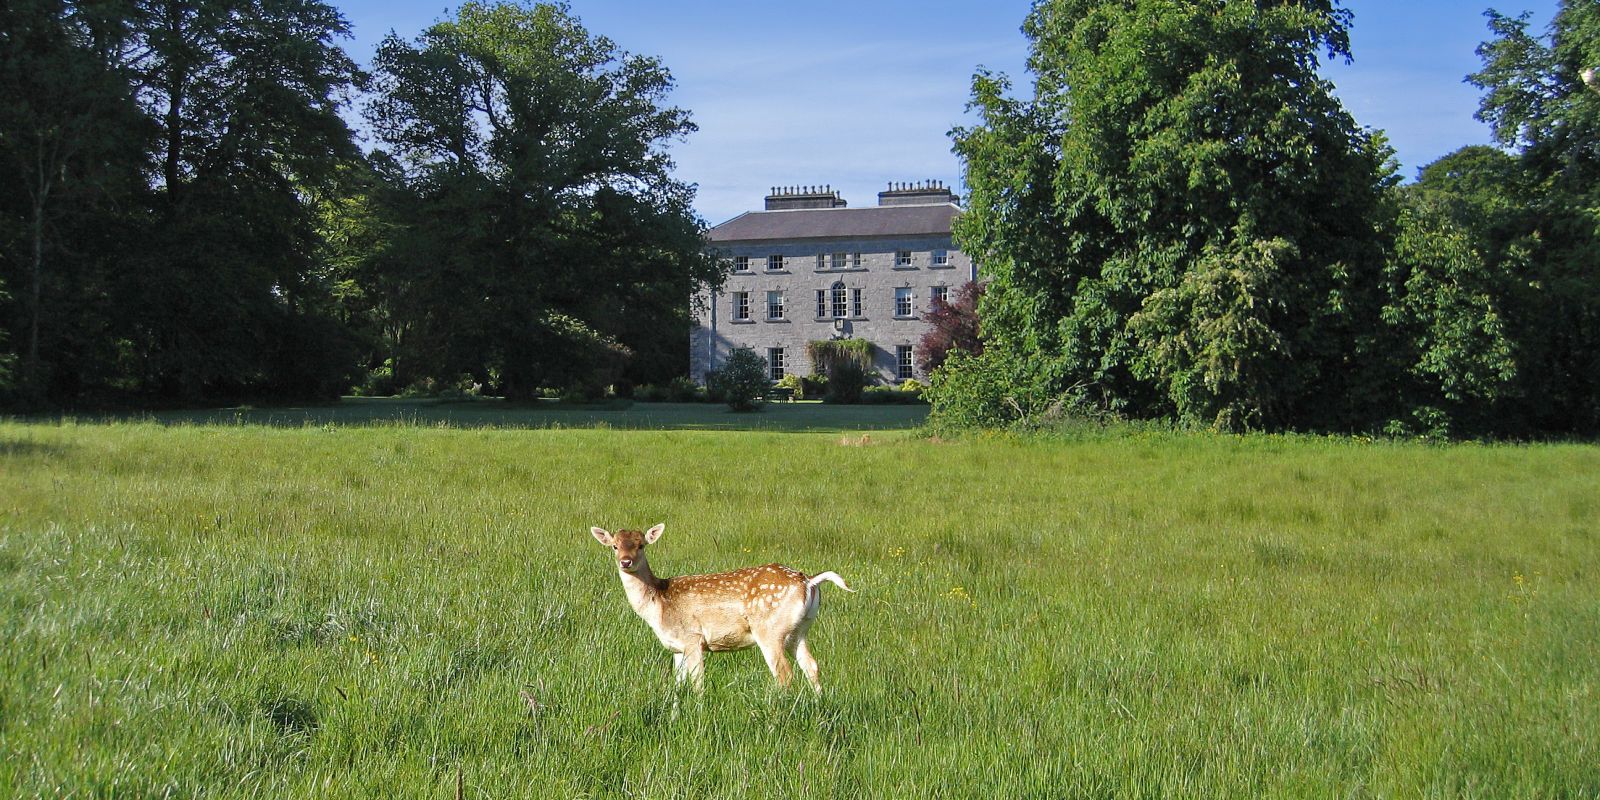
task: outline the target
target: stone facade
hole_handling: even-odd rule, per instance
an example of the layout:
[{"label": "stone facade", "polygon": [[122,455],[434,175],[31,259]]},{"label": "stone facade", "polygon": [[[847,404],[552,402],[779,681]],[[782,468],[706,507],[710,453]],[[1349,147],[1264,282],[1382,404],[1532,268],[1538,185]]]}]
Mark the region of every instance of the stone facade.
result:
[{"label": "stone facade", "polygon": [[[808,341],[835,338],[863,338],[874,344],[874,364],[880,381],[894,383],[908,376],[901,366],[902,348],[913,348],[910,377],[925,378],[914,366],[915,349],[930,326],[922,318],[939,290],[953,296],[960,285],[977,277],[971,259],[953,247],[949,224],[959,210],[948,190],[927,185],[921,188],[885,191],[877,208],[848,209],[842,200],[820,211],[815,203],[785,207],[782,196],[768,198],[768,211],[749,213],[711,230],[710,243],[722,256],[748,267],[734,272],[721,291],[696,297],[696,325],[691,335],[691,377],[703,383],[706,373],[719,367],[734,347],[749,347],[769,361],[770,372],[781,352],[782,373],[807,375],[814,371],[805,354]],[[806,217],[755,218],[751,215],[802,214]]]}]

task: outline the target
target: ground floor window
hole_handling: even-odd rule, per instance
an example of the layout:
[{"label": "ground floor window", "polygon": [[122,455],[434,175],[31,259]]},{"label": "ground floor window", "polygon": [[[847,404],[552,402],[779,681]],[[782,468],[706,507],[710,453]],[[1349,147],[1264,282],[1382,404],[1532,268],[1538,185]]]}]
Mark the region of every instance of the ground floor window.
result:
[{"label": "ground floor window", "polygon": [[913,347],[908,345],[901,345],[896,347],[897,367],[897,375],[900,380],[906,380],[914,377]]},{"label": "ground floor window", "polygon": [[785,348],[779,347],[774,348],[768,348],[769,372],[769,376],[772,381],[777,381],[781,379],[785,376]]}]

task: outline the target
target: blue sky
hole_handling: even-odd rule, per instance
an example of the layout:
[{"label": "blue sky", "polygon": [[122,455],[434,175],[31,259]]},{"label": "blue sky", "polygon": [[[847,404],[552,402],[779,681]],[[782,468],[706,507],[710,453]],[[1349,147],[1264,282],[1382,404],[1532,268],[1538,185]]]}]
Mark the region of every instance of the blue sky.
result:
[{"label": "blue sky", "polygon": [[[573,10],[593,33],[608,36],[628,51],[662,57],[678,83],[671,102],[691,110],[700,131],[673,148],[680,179],[699,185],[697,211],[712,225],[759,206],[769,186],[830,184],[855,206],[870,205],[889,181],[939,179],[957,186],[961,173],[946,132],[970,120],[963,111],[971,75],[979,65],[1010,74],[1024,88],[1026,41],[1018,29],[1031,4],[1026,0],[987,0],[983,2],[820,0],[792,3],[607,0],[572,0]],[[1507,13],[1532,12],[1537,30],[1544,30],[1558,0],[1346,0],[1354,14],[1354,65],[1331,64],[1324,70],[1359,123],[1386,131],[1409,180],[1420,166],[1461,146],[1488,141],[1488,130],[1472,118],[1480,93],[1461,79],[1480,65],[1473,49],[1488,35],[1482,11],[1491,6]],[[408,38],[446,14],[446,3],[411,0],[334,0],[354,26],[355,39],[346,46],[363,64],[390,29]]]}]

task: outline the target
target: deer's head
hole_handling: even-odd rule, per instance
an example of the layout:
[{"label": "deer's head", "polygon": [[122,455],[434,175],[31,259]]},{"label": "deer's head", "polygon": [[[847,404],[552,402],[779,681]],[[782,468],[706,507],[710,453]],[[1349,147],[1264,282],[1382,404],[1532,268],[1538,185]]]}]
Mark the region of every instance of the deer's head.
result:
[{"label": "deer's head", "polygon": [[622,529],[613,534],[600,527],[591,527],[591,533],[602,545],[613,548],[619,570],[628,573],[636,572],[646,563],[643,553],[645,546],[658,540],[664,531],[664,523],[659,523],[644,532]]}]

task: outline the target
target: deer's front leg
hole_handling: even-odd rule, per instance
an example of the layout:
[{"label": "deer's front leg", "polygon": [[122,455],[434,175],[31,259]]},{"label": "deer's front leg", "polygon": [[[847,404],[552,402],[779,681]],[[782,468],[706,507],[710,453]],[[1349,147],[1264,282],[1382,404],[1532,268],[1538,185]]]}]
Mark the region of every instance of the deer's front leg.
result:
[{"label": "deer's front leg", "polygon": [[703,639],[698,638],[686,644],[682,653],[675,655],[674,659],[678,672],[678,682],[690,681],[695,691],[699,692],[703,691],[703,682],[705,643]]}]

